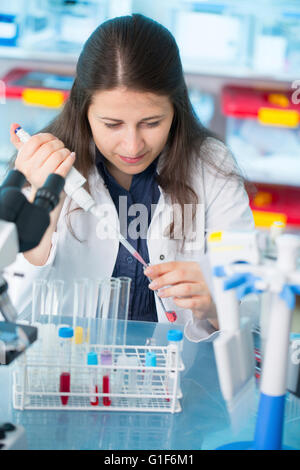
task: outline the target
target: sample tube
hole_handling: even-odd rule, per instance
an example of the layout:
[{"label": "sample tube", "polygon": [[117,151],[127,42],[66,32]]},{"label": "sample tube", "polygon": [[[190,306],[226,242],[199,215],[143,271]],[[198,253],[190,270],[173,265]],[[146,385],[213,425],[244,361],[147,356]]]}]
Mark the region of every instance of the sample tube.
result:
[{"label": "sample tube", "polygon": [[45,308],[47,289],[47,282],[43,279],[38,279],[33,282],[32,297],[32,308],[31,325],[40,324],[41,316],[45,314]]},{"label": "sample tube", "polygon": [[87,279],[79,279],[74,282],[74,294],[73,317],[73,330],[75,331],[76,325],[77,327],[77,322],[78,318],[82,318],[85,316],[87,296],[87,287],[88,283]]},{"label": "sample tube", "polygon": [[117,277],[120,282],[120,293],[119,297],[118,316],[119,321],[118,324],[118,338],[121,345],[126,345],[127,326],[128,320],[128,313],[130,294],[130,289],[132,280],[128,277]]},{"label": "sample tube", "polygon": [[61,327],[58,332],[59,338],[59,347],[60,369],[60,382],[59,387],[61,403],[64,405],[67,405],[69,399],[69,395],[64,395],[64,393],[70,393],[71,387],[71,343],[73,336],[73,329],[69,327]]},{"label": "sample tube", "polygon": [[[152,394],[153,392],[153,369],[148,369],[147,371],[147,368],[151,367],[156,367],[157,362],[156,359],[156,355],[153,351],[148,351],[146,354],[145,363],[146,369],[144,374],[143,389],[143,394]],[[145,406],[149,406],[151,402],[151,398],[146,398],[145,401]]]},{"label": "sample tube", "polygon": [[[98,370],[97,368],[93,369],[92,367],[89,370],[89,389],[91,394],[90,397],[90,405],[95,406],[99,405],[99,398],[97,395],[93,395],[98,393],[98,375],[97,377]],[[97,366],[98,364],[98,358],[96,353],[91,351],[87,355],[87,365],[89,366]]]},{"label": "sample tube", "polygon": [[[129,369],[128,370],[128,393],[131,394],[137,394],[137,379],[138,373],[137,369],[139,364],[138,362],[138,358],[135,356],[131,356],[127,357],[127,365],[133,367]],[[134,397],[132,397],[128,399],[129,403],[133,406],[137,405],[136,404],[137,399]]]},{"label": "sample tube", "polygon": [[175,400],[179,394],[180,390],[180,378],[178,369],[179,365],[179,355],[182,349],[183,339],[183,335],[182,331],[178,330],[169,330],[167,336],[168,341],[167,364],[168,371],[167,372],[167,394]]},{"label": "sample tube", "polygon": [[91,280],[87,287],[87,303],[86,308],[87,324],[87,328],[85,338],[86,343],[91,343],[91,327],[92,319],[96,319],[97,308],[99,296],[99,292],[101,288],[101,280]]},{"label": "sample tube", "polygon": [[[120,287],[120,281],[115,278],[110,278],[102,281],[100,295],[100,333],[99,344],[103,346],[100,350],[100,361],[102,365],[111,366],[114,361],[113,353],[114,349],[110,349],[106,346],[113,346],[116,344],[117,322]],[[109,394],[110,390],[110,369],[105,367],[103,374],[102,385],[103,393]],[[104,406],[109,406],[111,402],[109,395],[103,396],[103,402]]]},{"label": "sample tube", "polygon": [[63,298],[64,280],[53,280],[48,282],[47,310],[48,315],[49,315],[48,319],[48,323],[53,323],[54,316],[57,321],[56,321],[59,326],[62,322],[61,318],[62,314],[62,304]]}]

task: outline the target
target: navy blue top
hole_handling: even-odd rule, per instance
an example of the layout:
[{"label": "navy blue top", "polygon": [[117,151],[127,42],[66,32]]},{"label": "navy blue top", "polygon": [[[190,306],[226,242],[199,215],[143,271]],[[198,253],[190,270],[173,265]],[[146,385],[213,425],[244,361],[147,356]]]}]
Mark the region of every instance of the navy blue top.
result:
[{"label": "navy blue top", "polygon": [[[96,147],[96,166],[106,185],[114,203],[119,216],[121,233],[143,258],[149,264],[149,257],[147,245],[147,230],[150,225],[152,215],[151,204],[157,204],[160,194],[159,188],[156,179],[156,172],[158,157],[142,172],[133,176],[129,191],[122,187],[109,172],[106,166],[106,160]],[[117,258],[112,275],[114,277],[126,276],[132,279],[129,304],[128,319],[134,320],[158,322],[154,294],[148,287],[149,282],[143,271],[143,265],[135,259],[120,242]],[[140,211],[133,211],[133,215],[128,215],[129,208],[134,204],[142,204],[147,208],[148,214],[148,224],[145,228],[136,223],[140,215]],[[130,234],[130,223],[135,220],[136,225],[132,226],[134,232]],[[138,237],[134,236],[138,232]],[[133,239],[129,236],[133,234]],[[119,197],[123,197],[120,201]],[[124,212],[127,217],[124,217]]]}]

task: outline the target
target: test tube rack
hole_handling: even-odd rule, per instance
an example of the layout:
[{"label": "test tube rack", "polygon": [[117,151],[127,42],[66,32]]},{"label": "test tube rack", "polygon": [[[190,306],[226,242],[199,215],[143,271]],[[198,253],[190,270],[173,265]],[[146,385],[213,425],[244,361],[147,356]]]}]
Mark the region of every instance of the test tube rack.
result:
[{"label": "test tube rack", "polygon": [[[16,361],[13,377],[13,405],[16,410],[60,410],[111,411],[156,412],[174,413],[181,411],[180,399],[182,395],[180,387],[180,373],[184,368],[179,349],[171,345],[162,347],[158,346],[138,346],[126,345],[118,346],[89,344],[83,345],[80,351],[76,350],[76,357],[72,356],[70,366],[71,384],[69,393],[64,392],[63,396],[68,396],[67,403],[63,405],[61,398],[62,394],[59,388],[61,367],[57,354],[41,354],[35,345]],[[99,365],[86,365],[86,358],[89,351],[95,352],[99,358]],[[104,351],[111,354],[112,360],[110,365],[104,365],[100,363],[100,353]],[[150,367],[146,365],[146,356],[148,350],[156,355],[156,366]],[[96,375],[98,384],[97,391],[91,392],[90,383],[91,374]],[[104,392],[102,386],[103,376],[109,376],[110,389],[108,393]],[[126,360],[120,361],[121,356]],[[98,404],[91,404],[92,400]]]}]

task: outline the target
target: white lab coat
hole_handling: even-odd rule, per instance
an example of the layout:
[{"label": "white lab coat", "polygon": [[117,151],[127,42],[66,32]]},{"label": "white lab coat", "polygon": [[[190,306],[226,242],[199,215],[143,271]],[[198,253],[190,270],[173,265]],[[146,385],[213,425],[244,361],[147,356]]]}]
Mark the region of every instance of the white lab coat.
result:
[{"label": "white lab coat", "polygon": [[[111,277],[117,256],[119,243],[117,239],[101,239],[104,225],[89,213],[77,210],[71,214],[70,219],[73,230],[80,241],[76,240],[69,230],[66,221],[66,214],[70,200],[66,198],[57,226],[57,231],[53,234],[51,251],[46,264],[42,266],[31,265],[20,253],[16,261],[7,270],[7,279],[9,283],[9,293],[14,304],[20,314],[30,307],[33,281],[38,278],[53,279],[63,279],[66,283],[66,293],[63,313],[67,315],[72,313],[73,294],[72,287],[73,280],[81,278],[95,279]],[[197,261],[201,264],[205,250],[206,233],[217,230],[230,229],[250,230],[255,228],[247,194],[240,183],[217,175],[213,170],[199,162],[198,168],[195,172],[193,184],[201,203],[197,216],[197,225],[196,229],[198,243],[187,243],[182,253],[180,250],[181,240],[170,240],[164,233],[166,226],[166,216],[172,209],[170,199],[160,188],[161,194],[147,233],[147,241],[150,263],[154,264],[176,260]],[[191,310],[179,309],[171,299],[163,299],[168,310],[176,310],[178,318],[177,323],[185,325],[185,334],[191,341],[199,341],[214,333],[214,329],[207,320],[194,319]],[[106,221],[110,224],[118,224],[118,215],[109,193],[95,166],[89,177],[90,191],[99,206],[108,208]],[[233,159],[227,148],[220,142],[209,137],[201,147],[201,152],[212,151],[216,161],[223,162],[229,169],[233,164]],[[159,322],[167,322],[165,315],[156,298],[156,305]],[[14,272],[21,272],[25,274],[24,278],[10,276]]]}]

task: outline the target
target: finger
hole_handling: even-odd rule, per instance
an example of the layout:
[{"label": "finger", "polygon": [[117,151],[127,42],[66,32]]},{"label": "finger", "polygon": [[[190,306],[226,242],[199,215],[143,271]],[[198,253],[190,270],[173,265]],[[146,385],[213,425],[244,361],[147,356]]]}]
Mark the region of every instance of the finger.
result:
[{"label": "finger", "polygon": [[55,173],[65,178],[69,172],[75,161],[76,156],[75,153],[76,152],[72,152],[58,167],[55,171]]},{"label": "finger", "polygon": [[143,271],[145,275],[154,279],[159,276],[170,271],[175,270],[177,266],[180,262],[179,262],[173,261],[175,262],[167,262],[149,266]]},{"label": "finger", "polygon": [[19,150],[23,144],[22,143],[19,139],[15,133],[15,129],[16,129],[21,126],[20,125],[16,123],[12,123],[10,127],[10,140],[17,150]]},{"label": "finger", "polygon": [[[40,147],[35,154],[32,160],[33,169],[38,169],[45,166],[49,159],[50,166],[51,168],[51,162],[53,161],[61,155],[59,152],[65,149],[69,153],[63,152],[64,158],[71,153],[68,149],[66,149],[63,142],[58,139],[54,138],[54,139],[40,146]],[[57,163],[56,167],[62,162],[62,158]],[[55,163],[52,163],[52,167],[53,165]]]},{"label": "finger", "polygon": [[25,143],[21,143],[19,155],[22,160],[25,161],[29,160],[37,153],[40,148],[40,147],[49,142],[52,141],[58,140],[56,137],[51,134],[47,133],[40,133],[30,137],[30,139]]},{"label": "finger", "polygon": [[185,267],[168,272],[157,277],[149,284],[149,289],[156,290],[164,287],[173,285],[178,283],[189,282],[197,282],[202,281],[201,272],[192,270],[185,266]]},{"label": "finger", "polygon": [[173,261],[171,262],[167,262],[149,266],[144,270],[145,275],[146,275],[152,279],[154,279],[166,273],[177,270],[178,269],[194,269],[199,270],[199,266],[198,263],[194,262],[180,261]]},{"label": "finger", "polygon": [[179,307],[186,309],[191,309],[195,310],[195,309],[206,311],[210,308],[211,304],[211,297],[207,295],[203,296],[195,296],[188,298],[183,298],[173,297],[173,302]]},{"label": "finger", "polygon": [[202,285],[198,283],[181,283],[174,286],[162,289],[158,292],[158,295],[163,298],[174,297],[188,297],[198,295],[207,295],[208,293],[207,289]]}]

